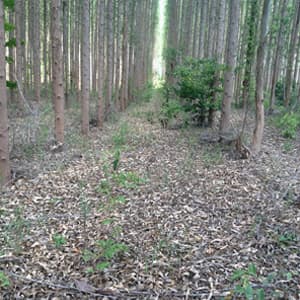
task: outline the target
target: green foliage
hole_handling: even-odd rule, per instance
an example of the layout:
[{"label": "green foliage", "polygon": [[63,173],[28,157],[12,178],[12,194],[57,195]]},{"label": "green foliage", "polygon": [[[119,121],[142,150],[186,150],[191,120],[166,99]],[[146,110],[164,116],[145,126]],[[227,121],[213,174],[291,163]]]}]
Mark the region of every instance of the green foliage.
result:
[{"label": "green foliage", "polygon": [[121,156],[121,152],[120,149],[116,149],[114,153],[113,160],[113,169],[115,172],[118,168],[120,161]]},{"label": "green foliage", "polygon": [[[191,58],[186,58],[182,64],[176,67],[175,72],[174,70],[175,83],[170,86],[166,85],[164,88],[164,94],[165,102],[162,107],[162,112],[166,119],[175,117],[178,112],[183,111],[189,113],[191,116],[192,120],[196,121],[198,125],[203,125],[208,115],[210,110],[216,110],[220,107],[220,102],[218,99],[221,89],[215,82],[222,82],[219,75],[223,67],[214,60],[209,59],[203,60],[199,60]],[[180,98],[179,102],[171,100],[169,99]]]},{"label": "green foliage", "polygon": [[260,289],[254,289],[252,281],[253,281],[257,280],[258,274],[257,276],[257,271],[255,265],[251,263],[248,267],[247,269],[241,269],[235,270],[232,276],[231,275],[231,280],[237,282],[237,284],[234,291],[236,295],[243,297],[248,300],[252,300],[255,299],[260,300],[264,300],[265,298],[265,294],[263,289],[259,288]]},{"label": "green foliage", "polygon": [[54,234],[52,237],[52,241],[53,241],[56,248],[60,248],[64,245],[65,245],[67,241],[66,242],[66,238],[63,235],[59,234]]},{"label": "green foliage", "polygon": [[127,142],[129,130],[128,125],[127,123],[122,123],[119,128],[112,137],[113,143],[116,148],[120,148],[126,144]]},{"label": "green foliage", "polygon": [[297,134],[297,131],[300,125],[300,115],[296,113],[292,112],[287,112],[289,113],[285,113],[282,117],[277,118],[276,122],[276,126],[281,130],[281,135],[282,133],[283,137],[291,139],[295,139]]},{"label": "green foliage", "polygon": [[30,222],[25,219],[23,213],[23,208],[21,207],[17,207],[14,211],[14,215],[11,221],[5,226],[4,225],[5,234],[5,242],[6,242],[8,246],[14,248],[18,253],[21,249],[21,246],[25,236],[28,232],[30,226]]},{"label": "green foliage", "polygon": [[144,183],[145,181],[146,180],[138,176],[139,175],[133,172],[119,172],[121,173],[117,173],[113,174],[113,180],[119,185],[125,188],[130,188],[128,189],[135,188],[139,185]]},{"label": "green foliage", "polygon": [[150,102],[153,97],[154,91],[155,89],[152,82],[147,82],[144,87],[139,91],[137,96],[138,100],[146,103]]},{"label": "green foliage", "polygon": [[14,7],[14,5],[15,1],[13,0],[4,0],[4,7],[11,9],[15,8]]},{"label": "green foliage", "polygon": [[109,267],[112,261],[116,256],[126,252],[128,251],[128,247],[123,243],[121,243],[117,242],[112,239],[104,239],[106,240],[101,240],[97,242],[96,247],[98,248],[93,251],[89,250],[88,249],[84,250],[82,257],[85,263],[92,262],[90,263],[95,263],[95,267],[88,267],[85,272],[92,273],[96,271],[102,271]]},{"label": "green foliage", "polygon": [[108,180],[107,179],[103,179],[97,187],[96,190],[96,192],[101,193],[105,195],[107,195],[111,193],[112,188]]},{"label": "green foliage", "polygon": [[173,99],[171,100],[165,101],[162,106],[159,117],[161,124],[164,128],[167,127],[168,124],[171,120],[176,118],[181,111],[182,113],[183,109],[181,103],[180,104],[179,100]]},{"label": "green foliage", "polygon": [[297,235],[295,233],[291,232],[287,232],[285,233],[279,234],[277,237],[277,241],[279,245],[285,247],[283,246],[288,246],[296,242],[297,240]]},{"label": "green foliage", "polygon": [[10,282],[8,278],[4,273],[5,272],[0,271],[0,287],[4,287],[3,288],[10,286]]},{"label": "green foliage", "polygon": [[11,38],[13,39],[9,39],[7,42],[6,40],[5,47],[11,48],[16,47],[16,38]]},{"label": "green foliage", "polygon": [[7,80],[6,82],[6,86],[10,89],[16,89],[17,87],[17,83],[16,82]]}]

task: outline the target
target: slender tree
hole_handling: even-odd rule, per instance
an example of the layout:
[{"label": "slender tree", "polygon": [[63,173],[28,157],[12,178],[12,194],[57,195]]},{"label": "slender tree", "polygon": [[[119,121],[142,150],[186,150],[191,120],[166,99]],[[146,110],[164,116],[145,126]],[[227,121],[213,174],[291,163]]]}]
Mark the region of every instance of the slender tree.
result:
[{"label": "slender tree", "polygon": [[264,81],[263,74],[264,76],[265,56],[266,44],[267,38],[268,26],[268,22],[270,7],[271,0],[264,0],[263,6],[263,10],[261,24],[259,43],[257,51],[256,74],[256,80],[255,103],[256,111],[255,126],[252,143],[252,148],[253,154],[257,154],[261,149],[262,141],[263,137],[264,123],[264,103],[263,105],[264,97]]},{"label": "slender tree", "polygon": [[235,74],[234,73],[234,69],[236,64],[236,60],[238,45],[238,32],[239,24],[240,4],[240,0],[230,0],[229,15],[229,23],[227,37],[227,44],[225,56],[225,62],[227,69],[224,75],[224,94],[223,98],[221,115],[220,128],[220,135],[226,134],[229,130],[230,126],[231,108],[231,104],[233,99],[234,83]]},{"label": "slender tree", "polygon": [[34,29],[33,48],[34,57],[33,62],[34,84],[35,100],[38,104],[40,102],[41,84],[41,65],[40,44],[40,0],[34,0],[34,26],[33,31]]},{"label": "slender tree", "polygon": [[81,31],[82,39],[81,62],[81,108],[82,112],[81,127],[82,133],[87,136],[89,132],[89,104],[90,82],[90,38],[89,33],[90,35],[89,10],[89,0],[83,0],[82,19],[82,33]]},{"label": "slender tree", "polygon": [[105,13],[104,15],[105,7],[105,0],[99,0],[98,7],[99,22],[98,31],[98,44],[99,52],[98,56],[99,56],[98,60],[99,64],[98,69],[99,73],[98,80],[98,92],[97,113],[97,126],[102,129],[104,118],[104,89],[105,75],[104,46],[105,38],[104,40],[104,35],[105,17]]},{"label": "slender tree", "polygon": [[10,177],[9,151],[9,139],[8,132],[9,128],[8,123],[7,100],[6,79],[6,72],[5,49],[5,43],[4,20],[4,10],[3,1],[0,1],[0,186],[1,186],[9,181]]},{"label": "slender tree", "polygon": [[61,0],[51,0],[51,32],[52,54],[52,93],[53,101],[55,112],[55,135],[57,142],[63,144],[64,140],[64,95],[63,72],[63,63],[62,40],[61,17],[62,6],[61,8]]}]

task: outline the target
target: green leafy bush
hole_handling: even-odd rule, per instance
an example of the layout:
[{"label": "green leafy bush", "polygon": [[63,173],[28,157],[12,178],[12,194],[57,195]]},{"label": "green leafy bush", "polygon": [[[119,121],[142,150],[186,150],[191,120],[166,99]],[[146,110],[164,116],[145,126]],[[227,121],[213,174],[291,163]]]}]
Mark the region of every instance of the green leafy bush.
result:
[{"label": "green leafy bush", "polygon": [[285,138],[289,138],[292,139],[296,138],[297,131],[299,126],[300,126],[300,116],[297,114],[293,112],[292,112],[282,115],[284,116],[280,118],[278,124],[277,122],[277,126],[281,129],[281,133]]},{"label": "green leafy bush", "polygon": [[[221,91],[220,84],[215,84],[222,81],[219,75],[223,67],[214,60],[208,59],[204,60],[200,60],[192,58],[186,58],[184,62],[175,69],[174,73],[175,83],[164,87],[164,97],[165,101],[162,107],[162,112],[166,119],[174,118],[180,111],[183,111],[189,113],[191,118],[199,125],[203,125],[209,116],[210,112],[218,109],[220,105],[220,102],[218,98]],[[177,98],[181,101],[178,101],[172,100]]]}]

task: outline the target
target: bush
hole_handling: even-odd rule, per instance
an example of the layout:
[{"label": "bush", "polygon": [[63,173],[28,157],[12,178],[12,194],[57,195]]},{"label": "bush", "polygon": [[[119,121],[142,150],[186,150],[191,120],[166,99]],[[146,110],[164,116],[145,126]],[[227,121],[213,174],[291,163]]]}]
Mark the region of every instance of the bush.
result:
[{"label": "bush", "polygon": [[296,138],[297,130],[300,125],[300,115],[293,112],[289,112],[291,113],[285,113],[279,120],[277,124],[277,128],[278,126],[281,130],[282,135],[286,138],[288,138],[292,139]]},{"label": "bush", "polygon": [[[165,102],[162,109],[166,111],[166,118],[174,117],[174,112],[184,111],[189,113],[193,121],[196,121],[198,125],[203,125],[208,117],[210,112],[218,109],[220,105],[218,100],[218,96],[221,90],[215,83],[222,80],[220,78],[216,78],[223,67],[214,60],[200,60],[191,58],[187,58],[183,63],[176,68],[174,72],[175,84],[171,85],[166,85],[164,89],[164,94]],[[178,97],[180,100],[179,104],[170,99]]]}]

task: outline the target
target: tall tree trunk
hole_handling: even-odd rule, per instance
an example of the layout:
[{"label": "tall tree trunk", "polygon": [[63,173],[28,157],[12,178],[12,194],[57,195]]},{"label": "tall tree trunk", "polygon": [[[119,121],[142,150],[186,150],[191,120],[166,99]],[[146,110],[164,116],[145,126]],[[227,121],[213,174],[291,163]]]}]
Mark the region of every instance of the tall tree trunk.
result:
[{"label": "tall tree trunk", "polygon": [[113,27],[114,29],[113,22],[114,24],[113,14],[113,10],[114,2],[115,1],[112,0],[108,1],[107,12],[107,24],[108,24],[106,28],[107,29],[106,33],[107,37],[107,90],[106,107],[105,112],[106,116],[110,113],[113,105],[113,75],[114,77],[113,70],[113,51],[114,47],[113,46],[114,42]]},{"label": "tall tree trunk", "polygon": [[34,57],[33,61],[34,77],[34,83],[35,101],[40,104],[41,83],[41,67],[40,42],[40,0],[34,0],[34,26],[33,49]]},{"label": "tall tree trunk", "polygon": [[200,34],[199,43],[199,47],[198,54],[199,52],[199,57],[202,58],[204,57],[205,45],[204,45],[206,29],[206,17],[208,6],[208,2],[206,1],[201,1],[201,8],[200,27]]},{"label": "tall tree trunk", "polygon": [[64,79],[65,87],[64,85],[66,106],[68,107],[69,103],[68,98],[70,97],[68,95],[69,89],[69,46],[68,48],[69,42],[69,1],[67,0],[63,0],[63,53]]},{"label": "tall tree trunk", "polygon": [[89,131],[89,104],[90,82],[90,35],[89,4],[89,0],[83,0],[82,15],[82,26],[81,35],[82,39],[81,56],[81,109],[82,113],[81,124],[81,130],[83,135],[88,135]]},{"label": "tall tree trunk", "polygon": [[259,5],[258,0],[254,0],[247,4],[251,6],[250,10],[250,14],[246,21],[248,31],[247,38],[248,36],[247,45],[246,56],[244,76],[243,83],[243,91],[242,95],[244,112],[248,109],[249,97],[250,90],[251,84],[251,74],[253,63],[255,57],[255,53],[257,36],[257,29],[256,31],[257,23],[257,16],[259,12]]},{"label": "tall tree trunk", "polygon": [[[23,53],[22,49],[23,45],[22,44],[22,15],[21,8],[22,10],[21,4],[22,0],[16,0],[15,3],[15,12],[16,32],[16,76],[18,83],[18,87],[22,92],[23,90],[23,61],[24,63],[23,57]],[[19,103],[21,103],[21,99],[19,97]]]},{"label": "tall tree trunk", "polygon": [[230,0],[229,17],[229,23],[227,37],[227,43],[225,57],[225,63],[227,67],[224,76],[224,94],[223,98],[221,115],[220,128],[220,133],[221,135],[225,134],[229,131],[230,127],[231,108],[231,104],[233,99],[234,81],[235,75],[234,70],[236,63],[236,59],[238,48],[238,35],[240,7],[240,0]]},{"label": "tall tree trunk", "polygon": [[97,113],[97,125],[100,129],[101,128],[103,127],[104,115],[104,84],[105,80],[104,51],[104,37],[105,15],[105,0],[99,0],[99,4],[98,11],[99,19],[98,34],[99,34],[98,38],[99,56],[98,58],[99,64],[98,68],[99,72],[98,81],[98,92]]},{"label": "tall tree trunk", "polygon": [[297,40],[297,36],[299,32],[300,20],[300,1],[298,0],[296,2],[296,7],[294,20],[293,25],[293,30],[290,39],[290,43],[288,55],[287,68],[286,74],[285,95],[285,99],[284,103],[286,107],[290,104],[292,87],[292,80],[293,62],[295,58],[295,51]]},{"label": "tall tree trunk", "polygon": [[62,6],[61,8],[61,0],[51,0],[51,9],[52,13],[51,18],[51,25],[52,59],[52,80],[53,88],[52,93],[53,101],[55,112],[55,137],[57,141],[62,144],[64,143],[64,96],[63,73],[63,63],[62,40],[61,17]]},{"label": "tall tree trunk", "polygon": [[44,77],[43,81],[46,91],[48,90],[47,84],[48,82],[47,78],[48,73],[47,60],[47,56],[48,38],[47,40],[48,33],[47,18],[48,8],[47,10],[48,1],[46,0],[44,0],[43,9],[43,60],[44,74],[43,72]]},{"label": "tall tree trunk", "polygon": [[0,186],[1,186],[9,181],[10,177],[9,151],[9,137],[8,133],[9,127],[8,123],[7,100],[6,77],[6,72],[5,49],[5,43],[4,20],[4,12],[3,1],[0,1]]},{"label": "tall tree trunk", "polygon": [[283,45],[284,40],[283,39],[285,25],[285,21],[286,15],[287,10],[285,9],[287,4],[287,0],[282,0],[280,5],[281,9],[280,23],[279,27],[279,31],[277,39],[277,46],[275,51],[274,64],[271,83],[271,94],[269,106],[269,113],[272,113],[274,109],[275,105],[275,92],[277,80],[278,80],[280,63],[280,55],[282,51]]},{"label": "tall tree trunk", "polygon": [[260,33],[259,43],[257,51],[256,74],[256,81],[255,102],[256,110],[255,127],[253,135],[252,146],[252,150],[253,154],[257,154],[261,149],[262,141],[263,137],[264,123],[264,103],[263,105],[264,97],[264,84],[263,80],[265,61],[265,51],[267,39],[268,23],[270,7],[271,0],[264,0],[262,17]]},{"label": "tall tree trunk", "polygon": [[[14,82],[15,82],[15,54],[14,47],[9,47],[9,56],[12,61],[9,64],[9,81]],[[16,99],[15,100],[16,96],[15,89],[12,89],[12,87],[9,91],[9,101],[12,103],[14,103]],[[9,12],[9,22],[10,24],[14,24],[14,13],[11,9]],[[11,30],[9,33],[9,38],[11,41],[14,37],[14,31]]]}]

